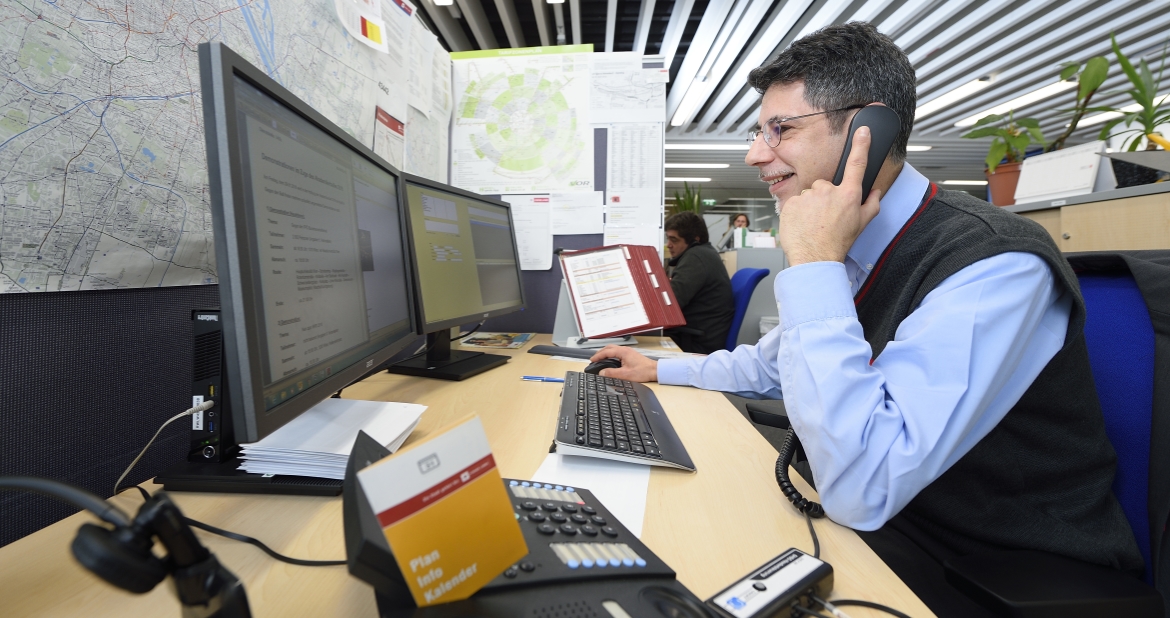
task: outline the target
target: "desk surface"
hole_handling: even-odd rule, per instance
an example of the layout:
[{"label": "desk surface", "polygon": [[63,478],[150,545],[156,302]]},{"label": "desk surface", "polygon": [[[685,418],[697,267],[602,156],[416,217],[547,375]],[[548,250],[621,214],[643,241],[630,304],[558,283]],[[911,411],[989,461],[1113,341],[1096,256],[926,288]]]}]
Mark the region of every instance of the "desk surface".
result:
[{"label": "desk surface", "polygon": [[[677,571],[679,580],[703,599],[791,546],[811,552],[811,542],[804,519],[787,503],[776,484],[773,473],[776,451],[720,393],[651,384],[699,470],[695,473],[654,467],[650,479],[642,541]],[[580,370],[582,365],[526,353],[526,349],[496,352],[514,357],[508,364],[460,383],[380,374],[344,390],[346,398],[420,403],[429,406],[408,444],[470,413],[480,415],[503,476],[529,479],[546,457],[559,407],[560,384],[520,381],[521,375],[562,375],[565,370]],[[7,616],[46,615],[178,615],[179,604],[166,584],[145,595],[132,595],[110,587],[75,564],[68,546],[81,523],[95,519],[81,512],[0,549],[0,614]],[[174,493],[173,497],[188,517],[258,538],[285,555],[308,559],[345,559],[340,498]],[[310,568],[279,563],[253,547],[198,531],[198,535],[220,561],[244,581],[254,616],[377,616],[373,593],[367,585],[349,576],[345,566]],[[863,599],[882,603],[917,617],[932,614],[852,531],[823,518],[815,522],[824,558],[835,570],[834,598]],[[135,513],[142,499],[130,490],[113,500],[124,510]],[[850,606],[848,613],[855,617],[885,615]],[[808,497],[816,494],[794,474],[796,486]],[[548,343],[548,335],[542,335],[535,343]]]}]

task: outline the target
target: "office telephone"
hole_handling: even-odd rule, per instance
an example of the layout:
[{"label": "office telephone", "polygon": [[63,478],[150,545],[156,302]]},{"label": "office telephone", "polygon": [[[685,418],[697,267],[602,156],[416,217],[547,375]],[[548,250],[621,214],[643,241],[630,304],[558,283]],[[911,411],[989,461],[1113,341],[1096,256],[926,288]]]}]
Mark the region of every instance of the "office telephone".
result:
[{"label": "office telephone", "polygon": [[[832,184],[839,186],[842,182],[853,143],[854,134],[862,125],[870,128],[871,138],[866,167],[862,182],[862,204],[867,199],[878,174],[900,131],[900,118],[890,107],[871,105],[861,108],[854,116],[847,131],[845,145]],[[750,417],[755,423],[786,429],[787,433],[780,449],[775,471],[777,482],[785,496],[799,512],[806,513],[813,518],[824,518],[824,509],[817,503],[805,499],[793,485],[788,474],[788,468],[800,446],[799,440],[786,417],[757,410],[749,410]]]},{"label": "office telephone", "polygon": [[505,478],[504,484],[530,552],[466,600],[417,608],[379,525],[356,478],[356,472],[388,455],[389,451],[365,434],[360,432],[350,458],[343,493],[343,518],[349,573],[373,586],[380,616],[428,618],[468,617],[563,616],[656,616],[686,618],[711,618],[715,615],[704,607],[701,600],[676,581],[675,572],[617,520],[588,490]]}]

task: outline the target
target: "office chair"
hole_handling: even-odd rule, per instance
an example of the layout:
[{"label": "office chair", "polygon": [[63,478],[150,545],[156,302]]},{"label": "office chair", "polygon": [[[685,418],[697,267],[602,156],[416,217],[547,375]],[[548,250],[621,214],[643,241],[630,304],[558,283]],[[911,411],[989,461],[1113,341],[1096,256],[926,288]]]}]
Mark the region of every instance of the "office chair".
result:
[{"label": "office chair", "polygon": [[727,338],[725,346],[729,352],[735,348],[746,310],[752,295],[759,282],[769,274],[769,269],[744,268],[735,272],[731,279],[731,283],[735,307],[735,312]]},{"label": "office chair", "polygon": [[[946,562],[948,582],[999,614],[1030,618],[1042,616],[1084,616],[1109,614],[1158,617],[1165,615],[1164,599],[1152,588],[1155,566],[1151,559],[1149,500],[1150,455],[1152,448],[1169,449],[1169,444],[1151,445],[1155,387],[1155,332],[1147,302],[1124,261],[1089,255],[1093,268],[1078,270],[1078,277],[1086,307],[1085,336],[1090,363],[1109,439],[1117,453],[1118,460],[1113,489],[1131,526],[1146,566],[1144,583],[1113,570],[1042,552],[998,552],[968,556]],[[1080,263],[1070,255],[1075,268]]]}]

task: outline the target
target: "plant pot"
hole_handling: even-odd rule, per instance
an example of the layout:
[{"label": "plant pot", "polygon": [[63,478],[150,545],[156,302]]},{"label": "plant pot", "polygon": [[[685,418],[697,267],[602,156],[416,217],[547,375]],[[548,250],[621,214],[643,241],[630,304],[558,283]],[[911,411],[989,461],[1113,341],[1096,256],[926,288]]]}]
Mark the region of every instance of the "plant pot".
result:
[{"label": "plant pot", "polygon": [[1116,181],[1118,189],[1122,188],[1142,185],[1154,183],[1158,180],[1159,175],[1156,169],[1133,163],[1116,159],[1111,159],[1111,163]]},{"label": "plant pot", "polygon": [[1003,163],[997,166],[994,173],[985,171],[987,178],[992,204],[1001,207],[1015,204],[1014,194],[1019,178],[1021,163]]}]

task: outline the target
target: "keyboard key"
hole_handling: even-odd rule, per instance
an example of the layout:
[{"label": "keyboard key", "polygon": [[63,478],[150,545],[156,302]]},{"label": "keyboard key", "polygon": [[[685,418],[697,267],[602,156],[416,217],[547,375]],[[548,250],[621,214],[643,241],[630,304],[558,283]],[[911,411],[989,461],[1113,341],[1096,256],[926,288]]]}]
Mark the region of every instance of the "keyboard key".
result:
[{"label": "keyboard key", "polygon": [[661,457],[660,451],[656,448],[646,447],[646,453],[651,456],[656,457]]},{"label": "keyboard key", "polygon": [[581,509],[585,514],[592,515],[596,514],[598,512],[594,508],[586,505],[581,505]]},{"label": "keyboard key", "polygon": [[618,440],[617,445],[618,450],[625,451],[626,451],[630,450],[628,442],[623,441],[619,441]]},{"label": "keyboard key", "polygon": [[598,533],[598,529],[591,525],[584,525],[580,527],[580,532],[586,535],[591,536],[596,536]]},{"label": "keyboard key", "polygon": [[556,533],[556,527],[547,523],[543,523],[537,526],[537,530],[542,534],[548,535],[552,535]]},{"label": "keyboard key", "polygon": [[605,518],[599,515],[592,515],[590,518],[592,522],[598,525],[604,525],[608,522]]},{"label": "keyboard key", "polygon": [[641,454],[645,454],[645,450],[641,445],[637,444],[632,444],[630,448],[634,452]]},{"label": "keyboard key", "polygon": [[561,533],[567,535],[572,536],[577,534],[577,530],[572,524],[565,523],[560,526]]},{"label": "keyboard key", "polygon": [[602,440],[598,439],[596,439],[591,436],[589,441],[589,445],[595,447],[599,447],[603,444]]},{"label": "keyboard key", "polygon": [[612,439],[604,439],[603,442],[603,446],[606,448],[612,449],[616,448],[616,442]]},{"label": "keyboard key", "polygon": [[533,511],[528,516],[529,520],[535,522],[544,522],[547,518],[545,514],[539,511]]},{"label": "keyboard key", "polygon": [[[572,513],[576,513],[578,511],[578,507],[574,504],[565,504],[561,506],[562,510],[566,512]],[[570,488],[565,491],[572,491]]]},{"label": "keyboard key", "polygon": [[617,530],[610,526],[606,526],[601,528],[601,532],[608,536],[614,537],[618,536]]},{"label": "keyboard key", "polygon": [[579,513],[575,513],[570,517],[573,521],[581,524],[588,523],[589,519],[586,516]]}]

